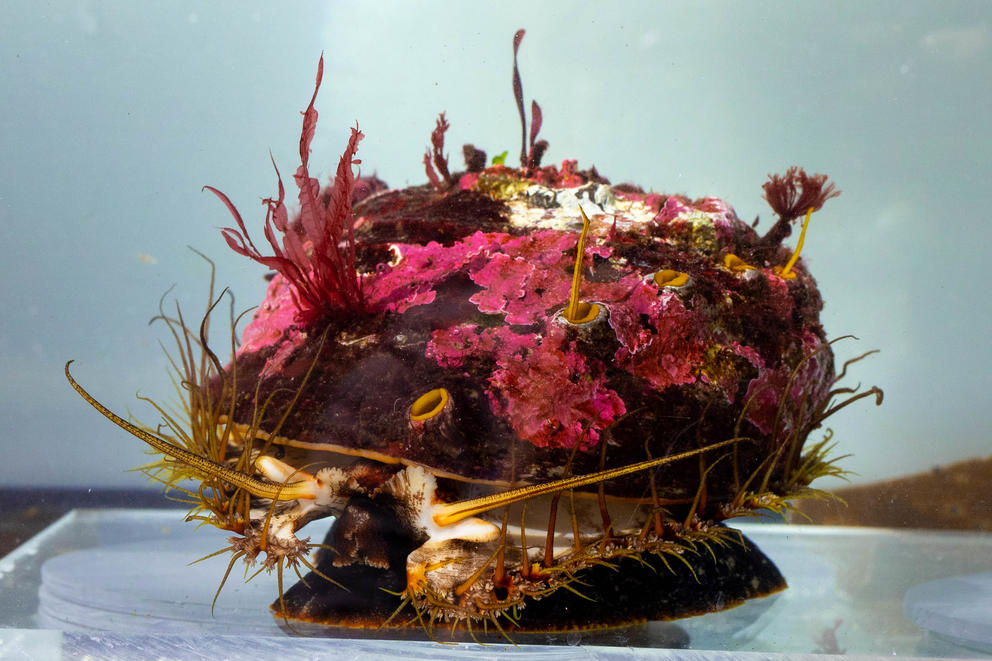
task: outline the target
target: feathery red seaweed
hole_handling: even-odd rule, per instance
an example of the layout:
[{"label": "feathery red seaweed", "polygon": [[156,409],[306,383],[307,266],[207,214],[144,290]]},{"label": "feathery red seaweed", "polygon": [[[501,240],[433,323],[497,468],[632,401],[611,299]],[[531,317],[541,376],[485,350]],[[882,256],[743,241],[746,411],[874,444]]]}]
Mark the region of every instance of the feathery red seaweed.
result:
[{"label": "feathery red seaweed", "polygon": [[444,111],[437,118],[436,126],[431,135],[431,142],[432,148],[427,150],[423,158],[426,174],[434,190],[442,190],[450,187],[456,182],[449,172],[448,159],[444,154],[444,136],[451,124],[446,120]]},{"label": "feathery red seaweed", "polygon": [[[254,244],[238,210],[225,194],[211,186],[203,187],[219,197],[235,219],[238,228],[222,228],[222,234],[232,250],[278,272],[292,284],[295,298],[301,321],[308,322],[337,311],[360,313],[367,311],[365,296],[355,263],[354,218],[352,207],[356,178],[351,166],[361,164],[355,157],[360,140],[364,137],[357,127],[352,128],[348,144],[339,161],[333,185],[325,192],[326,202],[321,198],[319,181],[309,175],[308,165],[310,148],[315,132],[318,114],[314,106],[323,75],[323,55],[318,64],[314,93],[304,115],[299,151],[301,162],[294,176],[299,192],[300,212],[296,221],[289,223],[282,178],[274,162],[278,183],[278,198],[265,198],[266,212],[264,234],[273,251],[271,256],[263,255]],[[281,246],[276,235],[276,229],[282,236]]]},{"label": "feathery red seaweed", "polygon": [[762,239],[762,243],[767,246],[777,245],[791,234],[791,224],[797,218],[806,214],[809,209],[819,210],[828,199],[839,196],[841,191],[835,189],[834,183],[828,183],[828,176],[824,174],[808,174],[799,166],[792,166],[782,175],[769,175],[769,180],[763,185],[764,197],[779,218]]},{"label": "feathery red seaweed", "polygon": [[517,56],[520,45],[525,34],[525,29],[520,29],[515,33],[513,41],[513,76],[512,81],[513,91],[522,126],[520,159],[522,169],[531,170],[540,166],[540,162],[548,146],[547,140],[536,140],[543,121],[542,112],[537,102],[532,100],[531,112],[532,116],[528,143],[528,133],[521,77],[518,70]]}]

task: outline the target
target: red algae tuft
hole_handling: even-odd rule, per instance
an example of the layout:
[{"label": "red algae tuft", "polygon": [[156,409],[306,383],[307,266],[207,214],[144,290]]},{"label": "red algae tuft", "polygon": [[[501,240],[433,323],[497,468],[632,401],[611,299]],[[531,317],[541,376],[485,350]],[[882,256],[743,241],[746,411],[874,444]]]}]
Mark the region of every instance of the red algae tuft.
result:
[{"label": "red algae tuft", "polygon": [[[322,197],[319,182],[310,176],[308,169],[310,146],[316,130],[317,112],[314,105],[323,74],[323,56],[318,65],[315,89],[309,105],[305,111],[300,146],[301,163],[294,176],[299,192],[300,211],[294,224],[289,223],[282,180],[277,168],[278,198],[266,200],[265,236],[274,254],[266,257],[255,246],[240,214],[226,195],[211,186],[205,187],[221,199],[237,222],[238,228],[224,228],[223,235],[231,249],[278,272],[292,284],[301,320],[313,320],[336,310],[357,313],[365,311],[365,301],[355,263],[353,200],[356,180],[351,166],[361,163],[354,157],[363,134],[356,128],[351,129],[351,137],[338,165],[333,185]],[[282,244],[277,241],[275,230],[283,235]]]}]

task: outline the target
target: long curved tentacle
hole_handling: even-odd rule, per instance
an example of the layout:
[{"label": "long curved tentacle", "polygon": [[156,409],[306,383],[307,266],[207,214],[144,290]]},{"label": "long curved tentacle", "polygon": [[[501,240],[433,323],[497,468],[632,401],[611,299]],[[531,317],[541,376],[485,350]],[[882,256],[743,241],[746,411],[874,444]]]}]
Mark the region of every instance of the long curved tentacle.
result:
[{"label": "long curved tentacle", "polygon": [[539,496],[581,487],[625,476],[635,472],[652,468],[750,439],[744,438],[733,438],[697,449],[586,475],[577,476],[519,488],[482,497],[443,505],[437,508],[433,518],[438,525],[445,526],[486,511],[502,506]]},{"label": "long curved tentacle", "polygon": [[155,449],[172,458],[188,465],[209,476],[217,478],[243,489],[258,497],[285,501],[315,498],[312,481],[307,480],[285,484],[274,484],[265,482],[229,468],[171,443],[131,423],[112,412],[99,402],[72,377],[69,367],[74,361],[70,360],[65,364],[65,374],[70,384],[84,400],[109,420],[131,434],[142,440]]}]

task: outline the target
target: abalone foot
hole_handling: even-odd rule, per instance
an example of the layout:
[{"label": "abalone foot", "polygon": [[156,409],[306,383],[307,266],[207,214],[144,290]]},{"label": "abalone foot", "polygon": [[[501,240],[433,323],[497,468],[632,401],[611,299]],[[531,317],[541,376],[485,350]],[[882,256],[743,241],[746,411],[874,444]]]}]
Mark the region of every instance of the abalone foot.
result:
[{"label": "abalone foot", "polygon": [[[541,599],[529,599],[519,612],[516,627],[503,619],[504,630],[518,642],[555,642],[531,639],[531,635],[583,633],[583,642],[589,643],[588,635],[610,638],[610,629],[624,628],[624,644],[630,644],[630,637],[638,638],[637,625],[652,621],[673,620],[737,607],[748,600],[767,596],[787,588],[786,581],[772,561],[752,542],[740,534],[740,542],[715,547],[712,554],[703,548],[682,554],[683,559],[646,553],[639,558],[612,559],[611,566],[593,566],[582,571],[575,586],[582,596],[563,588]],[[280,620],[288,618],[287,632],[310,635],[347,635],[347,629],[379,630],[379,636],[392,638],[423,637],[423,625],[409,606],[397,612],[406,578],[402,564],[388,570],[359,566],[334,567],[332,553],[322,553],[317,569],[350,589],[342,590],[312,572],[286,592],[282,601],[276,600],[271,606]],[[688,643],[688,637],[677,625],[651,627],[652,644],[679,648]],[[480,627],[464,638],[503,638],[490,624],[486,637]],[[443,622],[433,625],[437,637],[463,639],[463,635],[447,632]]]}]

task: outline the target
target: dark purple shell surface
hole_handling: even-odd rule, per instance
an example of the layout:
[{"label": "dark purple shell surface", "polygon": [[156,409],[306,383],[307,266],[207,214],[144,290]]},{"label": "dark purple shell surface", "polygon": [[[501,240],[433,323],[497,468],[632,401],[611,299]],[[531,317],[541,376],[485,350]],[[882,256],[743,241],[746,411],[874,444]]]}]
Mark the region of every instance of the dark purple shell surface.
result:
[{"label": "dark purple shell surface", "polygon": [[[438,191],[429,186],[376,193],[354,205],[356,267],[366,306],[360,314],[341,310],[309,323],[301,320],[292,283],[277,273],[245,333],[237,358],[238,405],[233,420],[250,423],[260,397],[273,396],[260,429],[273,429],[292,399],[296,401],[278,433],[293,446],[420,465],[446,478],[505,485],[539,482],[674,454],[735,437],[745,438],[731,460],[710,469],[709,499],[731,499],[744,476],[812,426],[812,413],[824,407],[833,377],[832,355],[818,317],[822,304],[814,280],[798,262],[790,279],[775,273],[791,256],[787,247],[768,248],[724,201],[628,192],[578,171],[568,162],[529,172],[498,166],[462,176],[453,190]],[[579,205],[591,221],[581,267],[580,297],[599,306],[597,318],[580,324],[565,321],[582,221]],[[661,498],[691,500],[701,482],[698,464],[662,467],[653,475]],[[607,483],[607,494],[638,499],[649,498],[649,472]],[[411,421],[411,409],[420,397],[442,388],[448,398],[440,415],[420,422]]]}]

